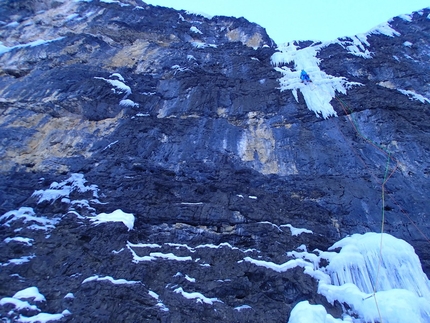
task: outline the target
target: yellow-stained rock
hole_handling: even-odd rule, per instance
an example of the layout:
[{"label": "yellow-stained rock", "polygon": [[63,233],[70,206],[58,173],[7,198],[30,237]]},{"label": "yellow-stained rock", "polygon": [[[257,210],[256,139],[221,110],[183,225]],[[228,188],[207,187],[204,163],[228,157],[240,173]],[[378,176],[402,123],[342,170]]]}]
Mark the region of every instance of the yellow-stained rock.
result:
[{"label": "yellow-stained rock", "polygon": [[[0,170],[5,172],[9,171],[17,166],[31,165],[31,171],[48,171],[53,168],[59,171],[65,171],[68,167],[58,164],[55,168],[50,161],[61,158],[68,158],[76,156],[82,156],[87,158],[91,156],[92,143],[98,139],[111,133],[115,130],[118,121],[122,116],[122,112],[114,118],[107,119],[100,121],[93,121],[83,120],[75,115],[71,114],[56,118],[51,117],[44,114],[35,113],[27,117],[21,118],[15,118],[13,111],[7,111],[1,119],[0,117],[0,123],[6,128],[26,128],[36,130],[29,138],[20,145],[8,146],[0,158]],[[47,163],[51,163],[48,168]]]}]

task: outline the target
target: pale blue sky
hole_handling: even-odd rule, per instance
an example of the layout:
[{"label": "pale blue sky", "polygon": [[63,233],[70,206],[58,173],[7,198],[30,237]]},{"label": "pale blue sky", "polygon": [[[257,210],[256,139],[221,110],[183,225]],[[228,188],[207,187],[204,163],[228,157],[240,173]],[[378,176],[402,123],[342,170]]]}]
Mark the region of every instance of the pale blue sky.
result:
[{"label": "pale blue sky", "polygon": [[351,36],[359,33],[363,33],[397,15],[410,13],[430,6],[430,0],[144,0],[147,4],[158,5],[204,13],[211,15],[222,15],[239,17],[244,16],[247,20],[257,23],[266,29],[269,35],[278,44],[293,40],[332,40],[342,36]]}]

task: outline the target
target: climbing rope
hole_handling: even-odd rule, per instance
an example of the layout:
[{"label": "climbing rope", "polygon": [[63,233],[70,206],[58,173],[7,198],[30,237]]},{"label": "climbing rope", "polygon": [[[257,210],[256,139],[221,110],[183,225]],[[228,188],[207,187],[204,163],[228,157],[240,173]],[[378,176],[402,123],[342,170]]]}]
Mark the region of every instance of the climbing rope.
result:
[{"label": "climbing rope", "polygon": [[[389,179],[396,171],[398,167],[398,163],[391,157],[391,153],[386,150],[375,143],[361,133],[356,122],[352,117],[352,113],[348,108],[349,114],[343,101],[339,98],[335,97],[342,107],[348,119],[352,125],[358,135],[362,138],[368,143],[383,153],[387,158],[384,174],[383,180],[381,184],[381,206],[382,210],[381,223],[381,231],[380,240],[379,255],[376,278],[373,287],[373,294],[369,297],[373,297],[375,302],[379,317],[381,323],[383,322],[382,316],[380,310],[376,296],[376,290],[378,285],[382,260],[382,255],[383,237],[385,221],[385,185]],[[389,175],[390,160],[395,161],[395,166]],[[365,165],[364,161],[360,158]],[[377,179],[375,175],[376,181]]]}]

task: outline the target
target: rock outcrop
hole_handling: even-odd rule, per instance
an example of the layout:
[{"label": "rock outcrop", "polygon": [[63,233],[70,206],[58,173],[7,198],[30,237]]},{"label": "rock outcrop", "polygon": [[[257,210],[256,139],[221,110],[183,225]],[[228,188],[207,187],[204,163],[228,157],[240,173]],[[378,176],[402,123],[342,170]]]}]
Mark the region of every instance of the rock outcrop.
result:
[{"label": "rock outcrop", "polygon": [[[325,250],[342,237],[355,233],[384,231],[413,244],[426,273],[430,273],[428,204],[430,145],[429,139],[430,69],[430,9],[396,18],[374,32],[325,44],[308,42],[289,44],[297,50],[312,49],[320,63],[313,76],[327,75],[306,88],[301,83],[287,91],[279,80],[297,72],[298,60],[280,61],[275,68],[272,55],[281,53],[262,27],[240,18],[219,17],[207,18],[182,11],[151,6],[139,1],[3,1],[0,5],[1,32],[0,37],[0,198],[1,298],[11,297],[18,291],[34,285],[46,300],[32,299],[36,305],[0,305],[0,315],[10,322],[42,313],[54,313],[52,319],[70,322],[286,322],[293,307],[302,300],[324,305],[335,318],[342,315],[341,304],[330,304],[317,291],[317,281],[304,273],[300,266],[281,272],[255,265],[250,258],[281,264],[293,259],[289,252],[303,245],[309,250]],[[312,97],[336,78],[344,88],[328,103],[337,116],[325,119],[308,110]],[[112,220],[116,210],[119,221],[96,221],[100,213]]]}]

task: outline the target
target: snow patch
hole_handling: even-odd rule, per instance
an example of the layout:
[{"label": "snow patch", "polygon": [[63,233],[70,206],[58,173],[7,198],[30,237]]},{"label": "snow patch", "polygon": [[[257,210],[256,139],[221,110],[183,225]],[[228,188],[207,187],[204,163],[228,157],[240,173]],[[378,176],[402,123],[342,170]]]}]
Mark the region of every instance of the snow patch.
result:
[{"label": "snow patch", "polygon": [[417,100],[421,102],[422,103],[430,103],[430,99],[427,98],[415,92],[401,89],[397,89],[398,91],[407,96],[411,100]]},{"label": "snow patch", "polygon": [[189,275],[185,275],[185,279],[190,282],[195,283],[196,281],[196,279],[188,276]]},{"label": "snow patch", "polygon": [[9,238],[5,238],[4,241],[5,243],[16,242],[22,243],[28,246],[32,246],[34,239],[21,237],[16,237],[12,238],[8,237]]},{"label": "snow patch", "polygon": [[367,32],[368,35],[373,34],[381,34],[389,37],[400,36],[401,34],[392,28],[390,24],[387,22],[382,24],[381,24],[372,29]]},{"label": "snow patch", "polygon": [[248,309],[252,309],[252,307],[248,305],[244,305],[236,307],[233,309],[237,311],[241,312],[240,311]]},{"label": "snow patch", "polygon": [[152,291],[149,291],[148,294],[152,297],[158,301],[157,306],[161,308],[162,311],[169,311],[169,310],[160,300],[160,298],[158,294]]},{"label": "snow patch", "polygon": [[288,323],[306,323],[310,322],[317,323],[330,323],[353,322],[351,318],[349,321],[349,316],[343,320],[335,319],[334,317],[327,313],[325,308],[321,305],[312,305],[307,301],[302,301],[296,305],[290,313],[290,317]]},{"label": "snow patch", "polygon": [[190,31],[194,33],[201,34],[203,34],[197,27],[193,26],[191,28],[190,26]]},{"label": "snow patch", "polygon": [[20,316],[18,320],[18,322],[27,323],[46,323],[54,321],[58,321],[62,319],[64,316],[69,314],[71,312],[68,312],[64,313],[58,314],[40,313],[34,316],[28,317],[21,315]]},{"label": "snow patch", "polygon": [[34,287],[29,287],[25,289],[21,290],[14,294],[13,298],[20,299],[20,300],[25,299],[33,299],[33,301],[37,302],[41,302],[46,301],[46,299],[39,291],[37,287],[33,286]]},{"label": "snow patch", "polygon": [[29,310],[38,310],[37,306],[33,305],[32,305],[26,301],[22,301],[18,299],[10,297],[7,297],[0,299],[0,306],[4,306],[8,304],[10,304],[14,306],[16,310],[28,309]]},{"label": "snow patch", "polygon": [[19,258],[15,259],[11,259],[6,263],[0,263],[0,266],[17,265],[21,265],[28,262],[36,256],[35,254],[27,256],[22,256]]},{"label": "snow patch", "polygon": [[55,39],[49,40],[44,40],[42,39],[36,40],[26,44],[22,44],[10,47],[4,46],[2,42],[0,42],[0,55],[1,55],[12,50],[17,49],[29,47],[33,47],[43,45],[45,45],[52,42],[61,40],[65,37],[60,37]]},{"label": "snow patch", "polygon": [[27,301],[21,300],[24,299],[31,300],[34,302],[45,302],[46,298],[39,292],[38,288],[33,286],[19,291],[12,297],[5,297],[0,300],[0,306],[13,305],[14,308],[7,313],[4,318],[4,322],[12,322],[8,319],[12,319],[14,323],[15,322],[45,323],[60,320],[64,317],[71,314],[69,310],[65,310],[61,313],[57,314],[43,313],[39,313],[30,317],[22,315],[22,313],[26,314],[30,311],[42,312],[36,305],[32,305]]},{"label": "snow patch", "polygon": [[246,257],[245,256],[244,261],[249,262],[257,266],[259,266],[267,268],[281,273],[298,266],[303,267],[307,267],[311,266],[313,268],[310,263],[301,259],[296,259],[290,260],[282,264],[274,264],[276,263],[260,260],[254,259],[250,257]]},{"label": "snow patch", "polygon": [[130,285],[142,283],[139,281],[131,281],[123,279],[114,279],[113,277],[109,276],[103,276],[101,277],[97,275],[95,275],[85,279],[82,283],[82,284],[87,283],[93,281],[107,281],[113,284],[118,285]]},{"label": "snow patch", "polygon": [[122,7],[130,6],[130,4],[126,4],[116,0],[100,0],[100,2],[109,3],[115,4],[119,4]]},{"label": "snow patch", "polygon": [[214,302],[223,302],[216,298],[210,298],[206,297],[202,294],[197,292],[190,292],[192,293],[186,292],[180,287],[180,288],[175,289],[174,292],[177,293],[181,294],[184,297],[188,299],[195,299],[197,303],[205,303],[211,305],[213,305]]},{"label": "snow patch", "polygon": [[65,295],[64,298],[67,299],[74,299],[75,297],[73,293],[69,293]]},{"label": "snow patch", "polygon": [[212,19],[213,16],[206,13],[197,11],[192,11],[188,10],[184,12],[189,15],[196,15],[201,16],[208,19]]},{"label": "snow patch", "polygon": [[199,40],[194,40],[192,41],[191,42],[191,43],[195,48],[200,49],[209,47],[213,48],[217,48],[217,45],[215,44],[208,44],[203,42]]},{"label": "snow patch", "polygon": [[4,222],[1,224],[10,228],[11,223],[17,221],[22,221],[24,224],[29,223],[34,223],[28,227],[29,229],[36,230],[44,230],[46,231],[55,228],[55,226],[60,220],[59,218],[55,218],[49,219],[45,217],[38,216],[37,217],[32,207],[22,207],[17,210],[10,211],[1,216],[0,217],[0,222]]},{"label": "snow patch", "polygon": [[90,218],[94,223],[96,225],[98,225],[102,223],[113,222],[122,222],[127,227],[129,231],[133,229],[134,225],[135,219],[134,215],[130,213],[126,213],[119,209],[111,213],[101,213],[94,217]]},{"label": "snow patch", "polygon": [[94,198],[98,198],[98,189],[97,185],[86,186],[87,181],[85,179],[83,174],[73,173],[69,178],[59,183],[55,182],[51,184],[49,189],[45,190],[38,190],[33,193],[32,196],[38,198],[38,204],[39,204],[45,201],[52,203],[60,198],[67,197],[65,198],[70,198],[70,194],[74,192],[82,193],[91,192]]},{"label": "snow patch", "polygon": [[[146,247],[149,245],[141,244],[133,244],[129,242],[127,242],[127,247],[130,251],[132,254],[134,263],[138,263],[144,261],[153,261],[157,259],[158,258],[166,260],[181,261],[192,261],[192,257],[188,256],[183,257],[174,255],[173,253],[167,253],[167,254],[159,252],[153,252],[148,255],[144,256],[139,256],[135,251],[133,248],[140,247]],[[156,248],[160,247],[157,245],[154,245],[157,246]]]},{"label": "snow patch", "polygon": [[290,228],[291,232],[291,233],[293,236],[297,236],[303,233],[308,233],[312,234],[314,233],[310,230],[303,228],[296,228],[291,225],[292,224],[287,224],[285,225],[281,225],[281,229],[282,227],[286,227]]},{"label": "snow patch", "polygon": [[114,77],[118,78],[119,81],[124,82],[125,82],[124,78],[123,77],[120,73],[114,73],[110,75],[110,78]]},{"label": "snow patch", "polygon": [[120,101],[119,105],[123,107],[134,107],[138,108],[139,106],[139,104],[138,104],[133,101],[129,99],[125,99]]},{"label": "snow patch", "polygon": [[401,14],[403,15],[401,15],[397,16],[405,21],[410,22],[414,21],[413,20],[413,15],[411,14]]},{"label": "snow patch", "polygon": [[127,95],[131,94],[131,88],[121,81],[119,80],[113,79],[115,80],[107,79],[106,79],[102,77],[95,77],[93,78],[103,80],[105,81],[111,85],[113,86],[113,90],[115,94],[117,90],[120,93],[124,93]]}]

